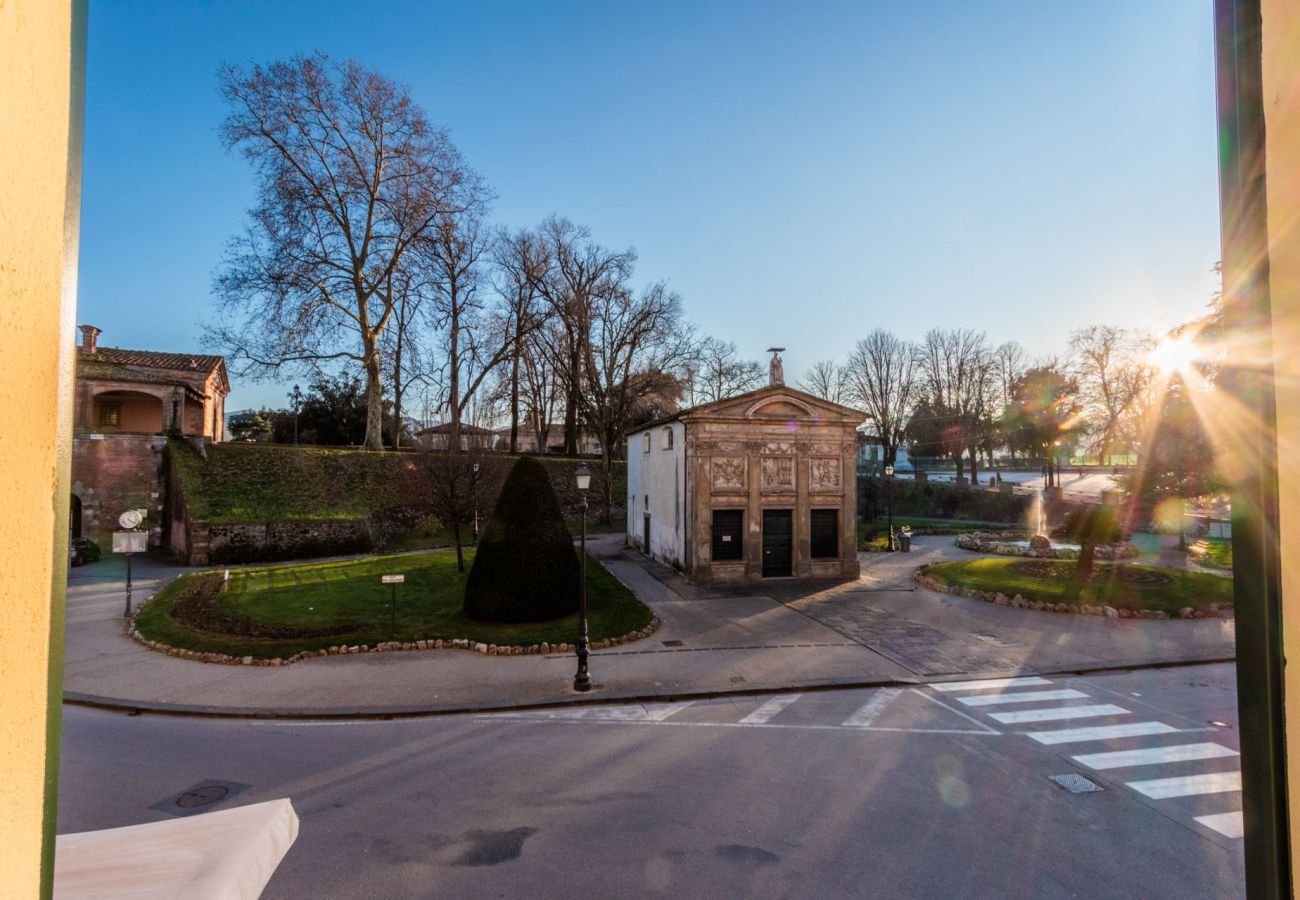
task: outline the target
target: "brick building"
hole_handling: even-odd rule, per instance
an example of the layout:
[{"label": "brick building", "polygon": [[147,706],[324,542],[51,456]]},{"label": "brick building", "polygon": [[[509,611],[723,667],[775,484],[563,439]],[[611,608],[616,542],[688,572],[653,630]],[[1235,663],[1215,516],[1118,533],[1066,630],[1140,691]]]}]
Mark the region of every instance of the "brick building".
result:
[{"label": "brick building", "polygon": [[224,403],[230,389],[223,357],[217,356],[134,350],[98,346],[99,328],[82,325],[82,342],[76,357],[77,370],[74,403],[73,483],[70,525],[73,537],[90,537],[108,549],[109,537],[121,512],[130,509],[144,510],[151,546],[163,542],[162,450],[169,435],[187,436],[200,441],[224,440]]}]

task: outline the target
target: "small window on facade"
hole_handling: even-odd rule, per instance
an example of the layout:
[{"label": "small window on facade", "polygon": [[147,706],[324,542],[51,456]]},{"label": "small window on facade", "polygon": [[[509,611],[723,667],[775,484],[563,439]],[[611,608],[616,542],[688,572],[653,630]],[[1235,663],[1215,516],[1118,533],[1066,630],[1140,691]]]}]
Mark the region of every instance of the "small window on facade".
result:
[{"label": "small window on facade", "polygon": [[649,433],[646,433],[643,437],[643,453],[649,453],[651,448],[651,437]]},{"label": "small window on facade", "polygon": [[114,402],[101,402],[98,406],[97,424],[102,426],[119,427],[121,420],[121,404]]},{"label": "small window on facade", "polygon": [[741,560],[743,556],[743,509],[719,509],[713,511],[712,544],[712,559],[716,561]]},{"label": "small window on facade", "polygon": [[839,556],[838,531],[839,509],[815,509],[810,511],[810,538],[812,558],[835,558]]},{"label": "small window on facade", "polygon": [[674,434],[671,427],[664,428],[664,438],[663,445],[665,449],[672,449],[674,445]]}]

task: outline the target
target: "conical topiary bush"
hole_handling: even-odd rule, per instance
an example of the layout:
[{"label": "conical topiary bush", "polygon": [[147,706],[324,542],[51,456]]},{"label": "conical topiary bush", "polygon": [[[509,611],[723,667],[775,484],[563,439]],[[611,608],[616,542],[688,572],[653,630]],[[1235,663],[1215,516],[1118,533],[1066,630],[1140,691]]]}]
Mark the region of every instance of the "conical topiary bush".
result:
[{"label": "conical topiary bush", "polygon": [[513,466],[501,490],[491,516],[481,533],[473,565],[466,582],[463,609],[472,618],[493,622],[520,623],[556,619],[577,611],[580,571],[575,549],[545,467],[533,458],[521,457]]}]

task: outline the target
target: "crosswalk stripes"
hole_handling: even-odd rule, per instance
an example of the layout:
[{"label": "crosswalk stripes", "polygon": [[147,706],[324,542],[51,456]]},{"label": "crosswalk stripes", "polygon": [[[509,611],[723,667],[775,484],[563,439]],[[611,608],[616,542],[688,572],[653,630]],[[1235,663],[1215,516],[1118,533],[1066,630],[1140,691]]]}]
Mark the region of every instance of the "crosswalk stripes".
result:
[{"label": "crosswalk stripes", "polygon": [[1127,710],[1112,704],[1088,705],[1008,712],[1004,713],[991,713],[990,717],[1003,724],[1017,724],[1077,719],[1128,714]]},{"label": "crosswalk stripes", "polygon": [[1236,751],[1215,743],[1188,744],[1089,754],[1076,755],[1071,758],[1080,764],[1097,771],[1118,768],[1168,763],[1193,761],[1238,756]]},{"label": "crosswalk stripes", "polygon": [[1087,695],[1072,689],[1065,690],[1024,692],[1009,694],[980,695],[969,697],[958,697],[958,701],[964,705],[972,707],[1015,703],[1042,702],[1055,700],[1084,699]]},{"label": "crosswalk stripes", "polygon": [[755,725],[767,723],[784,709],[799,700],[802,695],[798,694],[790,694],[775,697],[766,701],[757,709],[740,720],[741,724]]},{"label": "crosswalk stripes", "polygon": [[894,688],[877,691],[867,703],[856,711],[842,723],[842,727],[849,727],[864,728],[870,726],[887,704],[901,694],[903,690]]},{"label": "crosswalk stripes", "polygon": [[1194,817],[1195,821],[1229,838],[1241,838],[1244,834],[1244,818],[1242,813],[1238,811],[1198,816]]},{"label": "crosswalk stripes", "polygon": [[1024,733],[1028,737],[1044,745],[1069,744],[1108,740],[1131,737],[1176,733],[1179,729],[1161,722],[1149,721],[1105,726],[1096,726]]},{"label": "crosswalk stripes", "polygon": [[[990,679],[929,685],[936,692],[968,694],[954,698],[964,706],[983,713],[1002,725],[1012,725],[1127,716],[1133,713],[1115,704],[1078,703],[1090,699],[1086,693],[1072,689],[1052,689],[1050,680],[1030,675],[1018,678]],[[1212,741],[1074,754],[1069,757],[1076,764],[1095,771],[1104,771],[1235,758],[1239,752]],[[1225,772],[1205,772],[1167,777],[1122,781],[1126,787],[1155,801],[1241,791],[1241,772],[1237,769]],[[1108,741],[1175,734],[1183,730],[1156,720],[1025,731],[1021,733],[1043,746]],[[1228,838],[1242,838],[1245,822],[1240,810],[1193,816],[1196,823]],[[989,709],[1014,704],[1063,702],[1062,705],[1000,711]]]},{"label": "crosswalk stripes", "polygon": [[1179,776],[1140,781],[1126,782],[1127,786],[1153,799],[1164,799],[1241,790],[1241,778],[1240,771],[1216,773],[1200,773],[1195,775]]}]

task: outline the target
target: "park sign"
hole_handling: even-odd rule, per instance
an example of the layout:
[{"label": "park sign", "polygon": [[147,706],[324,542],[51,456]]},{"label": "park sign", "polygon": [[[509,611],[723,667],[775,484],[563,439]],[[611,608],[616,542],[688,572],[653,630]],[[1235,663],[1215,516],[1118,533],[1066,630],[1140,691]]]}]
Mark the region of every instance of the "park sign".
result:
[{"label": "park sign", "polygon": [[114,553],[138,553],[147,552],[148,532],[142,531],[117,531],[112,533],[112,549]]},{"label": "park sign", "polygon": [[381,576],[381,583],[386,584],[397,584],[404,583],[404,574],[399,574],[395,575],[385,575]]}]

